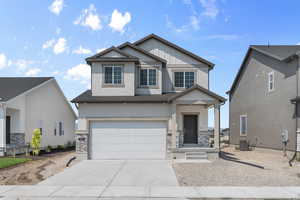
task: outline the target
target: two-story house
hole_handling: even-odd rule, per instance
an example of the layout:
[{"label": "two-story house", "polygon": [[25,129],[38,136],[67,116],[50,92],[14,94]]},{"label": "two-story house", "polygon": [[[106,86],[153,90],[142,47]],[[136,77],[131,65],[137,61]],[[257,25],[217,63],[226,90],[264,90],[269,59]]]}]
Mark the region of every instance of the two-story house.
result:
[{"label": "two-story house", "polygon": [[264,45],[254,45],[250,46],[231,88],[229,92],[230,112],[230,144],[238,144],[242,140],[247,141],[253,146],[276,149],[282,149],[284,140],[288,139],[287,150],[296,150],[296,131],[300,129],[299,116],[299,99],[300,89],[299,72],[300,62],[299,57],[300,49],[299,45],[284,46]]},{"label": "two-story house", "polygon": [[[91,89],[84,92],[72,100],[78,109],[79,115],[77,135],[77,152],[82,158],[95,159],[151,159],[184,158],[187,152],[191,152],[190,157],[204,156],[191,153],[200,152],[209,152],[212,157],[218,155],[219,147],[220,113],[220,106],[224,103],[225,99],[209,90],[209,73],[213,68],[214,64],[154,34],[151,34],[133,43],[126,42],[117,47],[112,47],[86,59],[91,68]],[[215,108],[215,133],[214,146],[209,145],[208,120],[208,110],[211,106]]]}]

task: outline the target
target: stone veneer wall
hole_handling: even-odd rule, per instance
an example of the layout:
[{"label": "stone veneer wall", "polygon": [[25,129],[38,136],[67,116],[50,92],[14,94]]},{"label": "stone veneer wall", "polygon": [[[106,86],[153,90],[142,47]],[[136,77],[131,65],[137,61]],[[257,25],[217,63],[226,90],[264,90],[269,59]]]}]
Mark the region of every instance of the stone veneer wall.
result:
[{"label": "stone veneer wall", "polygon": [[25,144],[25,133],[11,133],[10,136],[10,146],[18,147],[26,145]]},{"label": "stone veneer wall", "polygon": [[76,136],[76,152],[78,159],[88,159],[88,142],[89,138],[87,133],[77,133]]}]

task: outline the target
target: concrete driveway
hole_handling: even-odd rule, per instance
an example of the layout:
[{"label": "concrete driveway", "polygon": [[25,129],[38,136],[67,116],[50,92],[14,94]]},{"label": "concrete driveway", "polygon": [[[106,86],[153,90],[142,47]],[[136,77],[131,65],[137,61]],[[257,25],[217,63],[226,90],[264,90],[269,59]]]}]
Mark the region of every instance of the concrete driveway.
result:
[{"label": "concrete driveway", "polygon": [[120,160],[111,160],[107,161],[99,160],[85,160],[67,169],[60,173],[41,182],[39,185],[56,186],[102,186],[106,187],[115,186],[136,186],[140,187],[159,186],[178,186],[177,179],[170,162],[166,160],[128,160],[124,161]]}]

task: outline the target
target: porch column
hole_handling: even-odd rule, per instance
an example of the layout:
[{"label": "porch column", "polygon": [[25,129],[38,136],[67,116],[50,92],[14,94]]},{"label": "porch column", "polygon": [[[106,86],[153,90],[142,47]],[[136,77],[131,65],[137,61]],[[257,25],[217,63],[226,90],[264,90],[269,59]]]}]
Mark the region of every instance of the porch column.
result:
[{"label": "porch column", "polygon": [[172,136],[172,149],[174,149],[179,145],[178,142],[179,142],[178,139],[179,139],[177,133],[177,122],[176,105],[174,102],[171,106],[171,120]]},{"label": "porch column", "polygon": [[4,103],[0,103],[0,156],[4,156],[5,155],[6,141],[6,108]]},{"label": "porch column", "polygon": [[88,120],[85,118],[79,118],[78,121],[78,127],[76,131],[75,132],[76,150],[76,157],[80,160],[86,160],[88,159],[89,141],[89,133],[88,128],[89,130],[88,124]]},{"label": "porch column", "polygon": [[219,139],[220,135],[220,106],[221,105],[218,104],[214,105],[214,148],[219,150],[220,148],[220,140],[219,142],[220,138]]}]

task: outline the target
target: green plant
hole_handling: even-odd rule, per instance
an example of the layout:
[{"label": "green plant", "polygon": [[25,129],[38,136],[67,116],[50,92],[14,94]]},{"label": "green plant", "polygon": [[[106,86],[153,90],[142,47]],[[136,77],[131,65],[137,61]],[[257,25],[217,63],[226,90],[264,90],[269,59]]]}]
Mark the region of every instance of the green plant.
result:
[{"label": "green plant", "polygon": [[46,152],[50,153],[52,149],[52,146],[48,145],[45,150]]},{"label": "green plant", "polygon": [[71,148],[72,146],[72,142],[70,141],[68,141],[66,145],[67,148]]},{"label": "green plant", "polygon": [[57,145],[57,149],[59,150],[63,150],[64,149],[64,145]]},{"label": "green plant", "polygon": [[31,144],[32,151],[34,156],[37,155],[39,155],[40,151],[41,134],[41,133],[40,129],[34,129],[32,137]]}]

